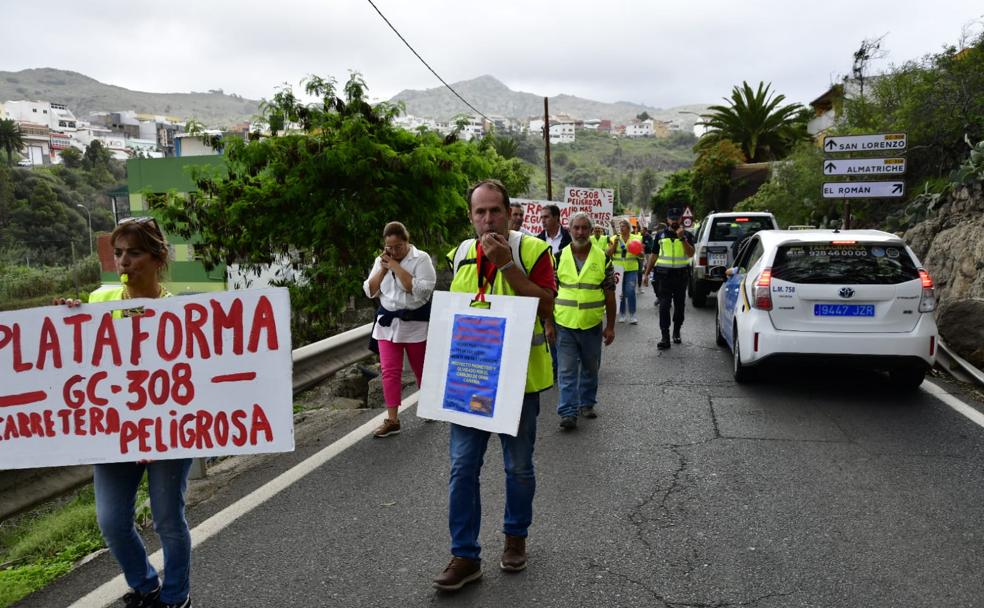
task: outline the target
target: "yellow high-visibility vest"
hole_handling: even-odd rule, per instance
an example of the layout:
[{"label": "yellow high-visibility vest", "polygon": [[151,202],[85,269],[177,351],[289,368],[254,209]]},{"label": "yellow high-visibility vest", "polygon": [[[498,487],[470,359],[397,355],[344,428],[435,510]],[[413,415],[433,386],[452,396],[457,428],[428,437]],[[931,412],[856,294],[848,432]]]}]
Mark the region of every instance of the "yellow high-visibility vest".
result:
[{"label": "yellow high-visibility vest", "polygon": [[[552,360],[541,321],[538,316],[535,321],[528,364],[524,393],[540,392],[553,386],[553,369]],[[454,275],[450,288],[452,292],[476,293],[478,291],[477,244],[476,239],[468,239],[447,254],[447,258],[452,267]],[[510,231],[509,243],[513,253],[513,260],[527,276],[539,259],[545,254],[552,258],[552,249],[550,245],[536,237],[528,236],[516,231]],[[517,295],[506,279],[497,272],[488,286],[486,293],[497,295]]]},{"label": "yellow high-visibility vest", "polygon": [[578,272],[572,249],[569,245],[562,251],[557,270],[559,287],[555,305],[554,315],[556,324],[572,329],[587,329],[595,327],[602,321],[605,311],[605,293],[602,287],[608,262],[606,254],[597,247],[591,247],[580,272]]},{"label": "yellow high-visibility vest", "polygon": [[616,244],[613,257],[613,262],[621,267],[627,272],[634,271],[638,271],[640,267],[639,257],[629,252],[627,248],[629,242],[634,241],[639,241],[642,245],[642,235],[638,234],[630,234],[628,243],[622,239],[621,235],[617,235],[613,238]]},{"label": "yellow high-visibility vest", "polygon": [[690,258],[686,253],[684,246],[684,241],[680,239],[662,238],[658,240],[659,250],[656,267],[675,269],[688,267]]}]

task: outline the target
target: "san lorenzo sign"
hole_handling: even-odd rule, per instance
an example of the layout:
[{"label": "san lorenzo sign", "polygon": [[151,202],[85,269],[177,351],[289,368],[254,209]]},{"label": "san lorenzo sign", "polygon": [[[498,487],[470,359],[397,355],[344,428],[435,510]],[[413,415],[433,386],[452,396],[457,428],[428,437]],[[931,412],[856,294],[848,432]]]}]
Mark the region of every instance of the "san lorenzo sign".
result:
[{"label": "san lorenzo sign", "polygon": [[825,136],[823,148],[825,153],[855,152],[903,151],[907,148],[907,138],[905,133],[894,133],[890,134],[880,134],[849,136]]}]

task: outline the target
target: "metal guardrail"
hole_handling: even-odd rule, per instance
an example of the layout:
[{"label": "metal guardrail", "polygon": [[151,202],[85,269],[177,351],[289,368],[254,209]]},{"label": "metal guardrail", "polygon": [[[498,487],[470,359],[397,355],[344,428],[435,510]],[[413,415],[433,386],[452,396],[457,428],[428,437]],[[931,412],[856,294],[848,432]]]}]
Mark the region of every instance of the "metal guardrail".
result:
[{"label": "metal guardrail", "polygon": [[980,386],[984,386],[984,372],[958,355],[944,343],[940,340],[937,356],[937,364],[944,370],[960,380]]},{"label": "metal guardrail", "polygon": [[[368,349],[368,341],[372,331],[372,324],[370,323],[297,349],[292,352],[293,368],[292,385],[294,395],[329,378],[340,370],[373,355]],[[54,467],[0,471],[0,520],[8,517],[63,494],[90,481],[92,477],[92,466]],[[197,477],[204,476],[204,465],[196,458]]]}]

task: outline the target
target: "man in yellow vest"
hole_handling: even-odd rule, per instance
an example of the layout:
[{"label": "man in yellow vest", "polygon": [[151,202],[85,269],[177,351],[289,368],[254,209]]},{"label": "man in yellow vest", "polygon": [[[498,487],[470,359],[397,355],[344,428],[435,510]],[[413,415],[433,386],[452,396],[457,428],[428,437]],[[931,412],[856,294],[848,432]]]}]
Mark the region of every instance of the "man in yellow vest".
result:
[{"label": "man in yellow vest", "polygon": [[[554,304],[554,317],[557,335],[556,344],[559,365],[558,378],[559,398],[557,411],[561,419],[560,426],[567,431],[576,428],[579,413],[590,419],[597,417],[595,410],[602,340],[606,346],[614,341],[615,304],[613,264],[602,250],[590,243],[591,221],[589,214],[578,212],[569,219],[569,227],[572,237],[572,243],[562,250],[557,270],[558,292]],[[607,321],[602,330],[603,317]]]},{"label": "man in yellow vest", "polygon": [[[523,570],[527,566],[526,537],[532,518],[532,504],[536,486],[533,462],[533,453],[540,402],[539,393],[552,387],[553,369],[546,335],[554,326],[545,327],[540,319],[552,319],[556,286],[551,246],[540,239],[509,230],[510,203],[506,188],[498,180],[483,180],[468,191],[469,215],[477,237],[466,240],[448,254],[454,275],[450,290],[456,292],[527,296],[539,298],[538,317],[534,324],[521,414],[517,436],[500,435],[506,477],[504,525],[505,543],[499,567],[508,573]],[[452,560],[434,582],[434,587],[446,591],[454,591],[482,577],[479,538],[481,518],[480,474],[490,432],[451,423],[450,439],[449,522]]]},{"label": "man in yellow vest", "polygon": [[[628,319],[631,324],[638,324],[636,313],[636,290],[644,247],[643,247],[641,234],[631,234],[629,221],[624,219],[620,223],[620,233],[612,238],[608,253],[612,257],[615,264],[623,268],[623,276],[621,288],[622,299],[619,308],[618,322],[624,322]],[[630,241],[639,241],[639,254],[633,253],[628,249]]]},{"label": "man in yellow vest", "polygon": [[694,253],[694,237],[680,225],[680,210],[671,208],[667,213],[667,228],[656,235],[652,254],[646,268],[645,276],[655,267],[655,278],[659,283],[659,320],[662,339],[657,344],[657,349],[664,350],[670,348],[670,322],[672,305],[673,335],[673,343],[681,344],[681,328],[684,321],[684,313],[687,285],[689,277],[689,262]]},{"label": "man in yellow vest", "polygon": [[610,244],[608,237],[605,232],[605,228],[600,224],[594,224],[593,229],[593,233],[590,239],[593,245],[602,249],[606,254]]}]

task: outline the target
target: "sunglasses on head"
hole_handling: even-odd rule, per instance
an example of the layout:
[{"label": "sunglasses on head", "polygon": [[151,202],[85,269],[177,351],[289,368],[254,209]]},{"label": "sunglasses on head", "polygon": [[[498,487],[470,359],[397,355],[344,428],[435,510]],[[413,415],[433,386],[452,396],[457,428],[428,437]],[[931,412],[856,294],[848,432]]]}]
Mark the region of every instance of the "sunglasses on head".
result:
[{"label": "sunglasses on head", "polygon": [[120,219],[117,225],[135,224],[140,226],[148,224],[159,234],[162,234],[155,218],[150,216],[141,216],[139,217],[128,217]]}]

